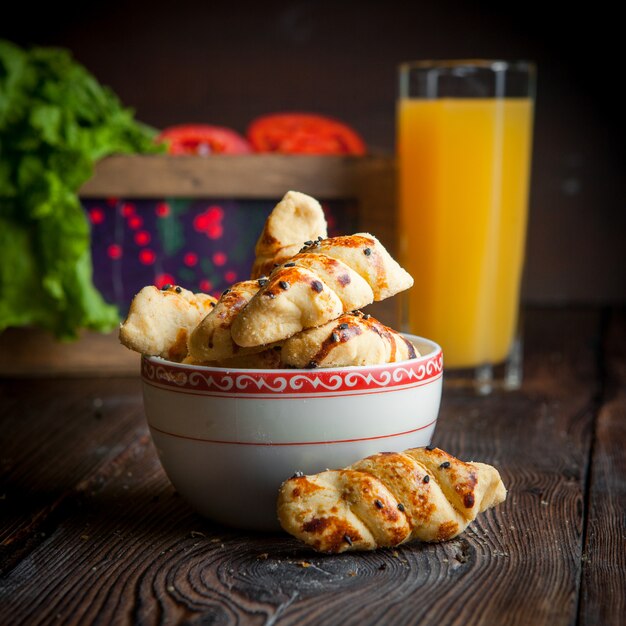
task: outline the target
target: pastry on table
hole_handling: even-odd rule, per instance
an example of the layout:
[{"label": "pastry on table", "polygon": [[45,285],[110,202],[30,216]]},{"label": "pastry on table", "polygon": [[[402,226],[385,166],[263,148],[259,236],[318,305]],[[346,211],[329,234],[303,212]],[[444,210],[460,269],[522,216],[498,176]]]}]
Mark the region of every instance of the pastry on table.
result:
[{"label": "pastry on table", "polygon": [[288,191],[272,211],[265,222],[264,228],[256,244],[255,251],[256,256],[251,273],[251,278],[258,278],[269,274],[274,267],[298,253],[304,242],[327,237],[327,225],[322,208],[319,202],[310,196],[296,191]]},{"label": "pastry on table", "polygon": [[379,453],[361,460],[342,470],[328,470],[311,476],[297,475],[285,481],[280,488],[277,505],[278,517],[283,529],[320,552],[336,553],[396,546],[414,540],[430,542],[444,541],[457,536],[483,511],[503,502],[506,497],[506,490],[497,470],[488,464],[464,462],[437,448],[410,448],[402,453]]},{"label": "pastry on table", "polygon": [[358,366],[381,364],[407,360],[418,357],[419,353],[417,349],[408,339],[371,316],[360,311],[356,311],[342,315],[321,326],[299,332],[282,343],[281,360],[285,366],[300,368]]},{"label": "pastry on table", "polygon": [[264,279],[242,281],[234,284],[223,292],[217,303],[212,309],[199,323],[191,333],[188,343],[189,355],[196,363],[205,362],[213,362],[256,353],[266,350],[266,346],[257,346],[249,348],[242,348],[233,341],[231,334],[231,327],[235,318],[264,283]]},{"label": "pastry on table", "polygon": [[127,317],[120,326],[119,335],[121,343],[130,349],[149,356],[159,356],[172,361],[181,361],[188,355],[187,340],[192,331],[213,308],[218,300],[205,293],[193,293],[179,286],[167,285],[160,289],[154,286],[143,287],[132,300]]},{"label": "pastry on table", "polygon": [[382,300],[408,288],[413,285],[413,279],[389,254],[382,244],[372,235],[364,233],[354,235],[318,240],[306,246],[295,256],[272,271],[267,281],[233,321],[231,332],[234,342],[243,347],[262,345],[284,340],[302,330],[319,326],[351,310],[360,309],[375,300]]}]

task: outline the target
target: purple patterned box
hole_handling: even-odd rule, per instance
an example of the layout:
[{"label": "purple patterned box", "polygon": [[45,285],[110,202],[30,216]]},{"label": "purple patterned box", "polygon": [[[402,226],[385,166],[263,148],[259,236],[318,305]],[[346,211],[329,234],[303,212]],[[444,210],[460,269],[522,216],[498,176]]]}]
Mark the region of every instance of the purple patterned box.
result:
[{"label": "purple patterned box", "polygon": [[[116,304],[124,316],[134,295],[145,285],[153,284],[159,287],[167,283],[178,284],[194,292],[203,291],[217,296],[232,283],[247,279],[254,259],[254,247],[267,217],[276,204],[276,200],[190,199],[176,198],[156,199],[87,198],[82,201],[91,224],[94,283],[108,302]],[[331,236],[356,233],[358,221],[356,202],[342,199],[322,203]]]}]

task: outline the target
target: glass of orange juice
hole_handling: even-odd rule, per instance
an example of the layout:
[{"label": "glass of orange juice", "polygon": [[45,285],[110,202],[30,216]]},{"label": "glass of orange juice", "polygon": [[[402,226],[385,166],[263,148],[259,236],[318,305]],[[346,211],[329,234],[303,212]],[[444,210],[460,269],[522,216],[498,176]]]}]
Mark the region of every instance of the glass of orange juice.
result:
[{"label": "glass of orange juice", "polygon": [[486,394],[497,388],[518,389],[522,379],[522,349],[520,325],[520,288],[525,256],[536,71],[533,62],[493,60],[413,61],[400,65],[397,119],[397,150],[399,177],[399,258],[415,280],[414,287],[403,295],[401,329],[433,339],[442,346],[445,363],[444,383]]}]

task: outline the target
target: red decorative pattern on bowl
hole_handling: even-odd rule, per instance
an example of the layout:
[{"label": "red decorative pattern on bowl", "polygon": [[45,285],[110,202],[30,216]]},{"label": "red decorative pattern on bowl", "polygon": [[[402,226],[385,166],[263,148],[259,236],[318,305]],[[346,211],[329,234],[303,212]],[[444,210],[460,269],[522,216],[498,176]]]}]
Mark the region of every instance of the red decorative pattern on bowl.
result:
[{"label": "red decorative pattern on bowl", "polygon": [[261,397],[290,398],[306,396],[329,396],[387,392],[429,383],[441,377],[443,368],[443,353],[439,350],[427,359],[419,358],[400,363],[354,368],[331,368],[316,370],[233,370],[173,363],[156,357],[146,357],[142,358],[141,375],[144,383],[164,388],[174,388],[179,392],[196,394],[245,397],[250,396]]}]

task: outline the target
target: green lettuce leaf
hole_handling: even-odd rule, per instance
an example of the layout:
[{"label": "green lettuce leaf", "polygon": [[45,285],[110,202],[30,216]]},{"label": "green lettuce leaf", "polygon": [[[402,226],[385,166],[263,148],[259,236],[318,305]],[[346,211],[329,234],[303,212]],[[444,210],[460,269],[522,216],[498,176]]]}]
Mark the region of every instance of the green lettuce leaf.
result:
[{"label": "green lettuce leaf", "polygon": [[120,320],[117,307],[105,302],[93,283],[89,224],[78,197],[78,189],[91,177],[96,160],[111,154],[161,152],[165,148],[153,141],[157,131],[135,120],[133,111],[123,106],[111,90],[101,84],[65,50],[54,48],[23,49],[5,40],[0,40],[0,332],[9,326],[36,326],[47,329],[61,339],[74,339],[81,327],[104,332],[113,329]]}]

